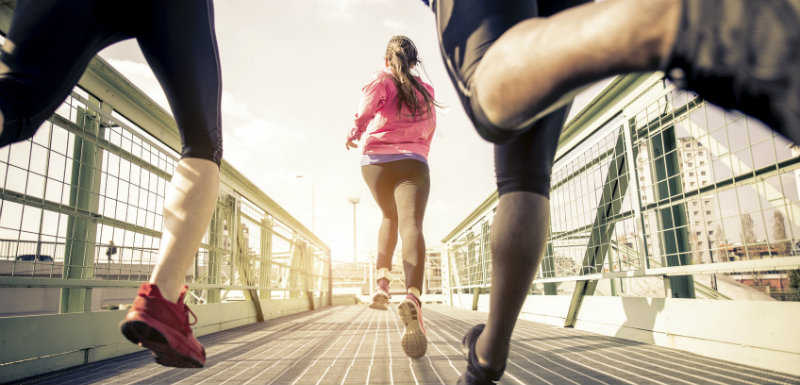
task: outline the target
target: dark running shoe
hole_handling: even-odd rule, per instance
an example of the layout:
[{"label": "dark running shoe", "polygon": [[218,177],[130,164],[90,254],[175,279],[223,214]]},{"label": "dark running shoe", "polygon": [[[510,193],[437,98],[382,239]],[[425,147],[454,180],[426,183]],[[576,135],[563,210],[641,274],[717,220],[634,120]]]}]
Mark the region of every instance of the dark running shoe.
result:
[{"label": "dark running shoe", "polygon": [[462,339],[462,352],[467,359],[467,367],[465,371],[458,380],[457,385],[472,385],[495,384],[495,381],[499,381],[505,371],[505,366],[498,372],[490,368],[486,368],[480,364],[475,352],[475,345],[478,338],[482,332],[485,326],[484,324],[478,324],[468,331]]},{"label": "dark running shoe", "polygon": [[406,297],[398,307],[398,313],[404,325],[405,329],[401,339],[401,344],[404,351],[409,357],[416,358],[422,357],[426,353],[427,347],[427,339],[422,317],[421,306],[418,298],[409,292]]},{"label": "dark running shoe", "polygon": [[[164,299],[157,286],[149,283],[143,283],[140,288],[132,307],[120,325],[121,332],[130,341],[151,350],[157,363],[166,366],[188,368],[200,368],[204,366],[206,359],[204,348],[194,336],[190,326],[196,323],[196,317],[183,301],[188,288],[184,285],[177,303],[173,303]],[[194,317],[195,321],[189,324],[189,313]]]},{"label": "dark running shoe", "polygon": [[677,87],[695,91],[704,99],[725,108],[737,109],[759,120],[800,145],[800,0],[683,0],[680,24],[671,56],[665,63],[664,71]]},{"label": "dark running shoe", "polygon": [[372,301],[369,306],[370,308],[380,310],[387,310],[389,301],[391,297],[388,291],[388,280],[384,278],[380,278],[374,292],[373,291]]}]

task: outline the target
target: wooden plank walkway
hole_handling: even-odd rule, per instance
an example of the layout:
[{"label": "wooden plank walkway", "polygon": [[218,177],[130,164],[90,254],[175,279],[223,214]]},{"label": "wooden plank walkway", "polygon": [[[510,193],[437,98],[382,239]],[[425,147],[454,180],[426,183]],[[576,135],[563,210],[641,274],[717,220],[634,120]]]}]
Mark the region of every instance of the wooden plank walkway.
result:
[{"label": "wooden plank walkway", "polygon": [[[469,327],[485,320],[487,314],[441,305],[427,305],[423,307],[429,341],[427,355],[417,360],[405,356],[400,345],[402,327],[393,304],[388,312],[369,309],[365,304],[326,308],[200,337],[207,350],[208,358],[207,366],[201,370],[168,368],[156,364],[146,351],[24,380],[25,384],[365,384],[454,384],[466,365],[460,350],[460,340]],[[690,353],[526,321],[519,321],[512,345],[512,352],[502,384],[799,384],[800,378],[775,372],[695,355]]]}]

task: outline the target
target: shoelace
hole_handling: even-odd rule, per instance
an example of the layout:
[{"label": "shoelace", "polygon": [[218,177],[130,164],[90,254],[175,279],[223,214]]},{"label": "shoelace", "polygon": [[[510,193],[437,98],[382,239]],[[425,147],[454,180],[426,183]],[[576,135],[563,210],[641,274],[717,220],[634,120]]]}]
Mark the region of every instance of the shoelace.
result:
[{"label": "shoelace", "polygon": [[[184,332],[189,333],[187,332],[191,332],[191,326],[197,324],[198,320],[196,314],[192,312],[190,308],[186,305],[185,304],[183,305],[184,311],[184,316],[186,321],[184,324]],[[194,320],[191,322],[189,322],[189,317],[190,313]]]}]

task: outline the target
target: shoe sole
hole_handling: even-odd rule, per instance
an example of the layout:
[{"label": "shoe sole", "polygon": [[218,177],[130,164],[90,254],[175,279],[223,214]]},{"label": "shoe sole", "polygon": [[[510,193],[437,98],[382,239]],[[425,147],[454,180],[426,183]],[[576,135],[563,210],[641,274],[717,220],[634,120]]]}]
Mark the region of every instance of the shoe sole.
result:
[{"label": "shoe sole", "polygon": [[405,329],[401,339],[401,345],[406,355],[413,358],[419,358],[426,354],[427,346],[427,337],[420,327],[416,306],[410,301],[404,300],[398,307],[398,311],[400,318],[404,325]]},{"label": "shoe sole", "polygon": [[152,327],[145,322],[132,320],[133,321],[123,321],[120,325],[121,332],[131,342],[150,350],[154,356],[157,363],[166,366],[184,368],[201,368],[205,365],[193,358],[179,353],[170,347],[168,342],[162,333]]},{"label": "shoe sole", "polygon": [[372,299],[372,301],[369,306],[370,308],[380,310],[387,310],[389,301],[387,297],[384,295],[379,294],[375,294]]}]

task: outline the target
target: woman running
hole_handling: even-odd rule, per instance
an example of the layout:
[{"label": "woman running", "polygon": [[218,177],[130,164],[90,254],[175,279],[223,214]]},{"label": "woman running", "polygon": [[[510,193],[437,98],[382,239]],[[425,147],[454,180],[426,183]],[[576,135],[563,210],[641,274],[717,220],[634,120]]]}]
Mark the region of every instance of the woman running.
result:
[{"label": "woman running", "polygon": [[402,254],[406,281],[407,297],[399,304],[398,311],[405,328],[401,341],[405,353],[412,357],[420,357],[425,354],[427,343],[422,316],[420,299],[424,269],[426,249],[422,231],[422,224],[430,186],[427,158],[436,123],[434,92],[432,87],[410,71],[420,62],[415,44],[406,36],[394,36],[388,43],[385,55],[386,68],[375,73],[364,87],[354,127],[347,136],[346,149],[357,148],[356,143],[368,131],[363,147],[362,174],[383,214],[378,236],[377,285],[370,308],[386,310],[389,298],[389,274],[399,231],[402,242]]}]

